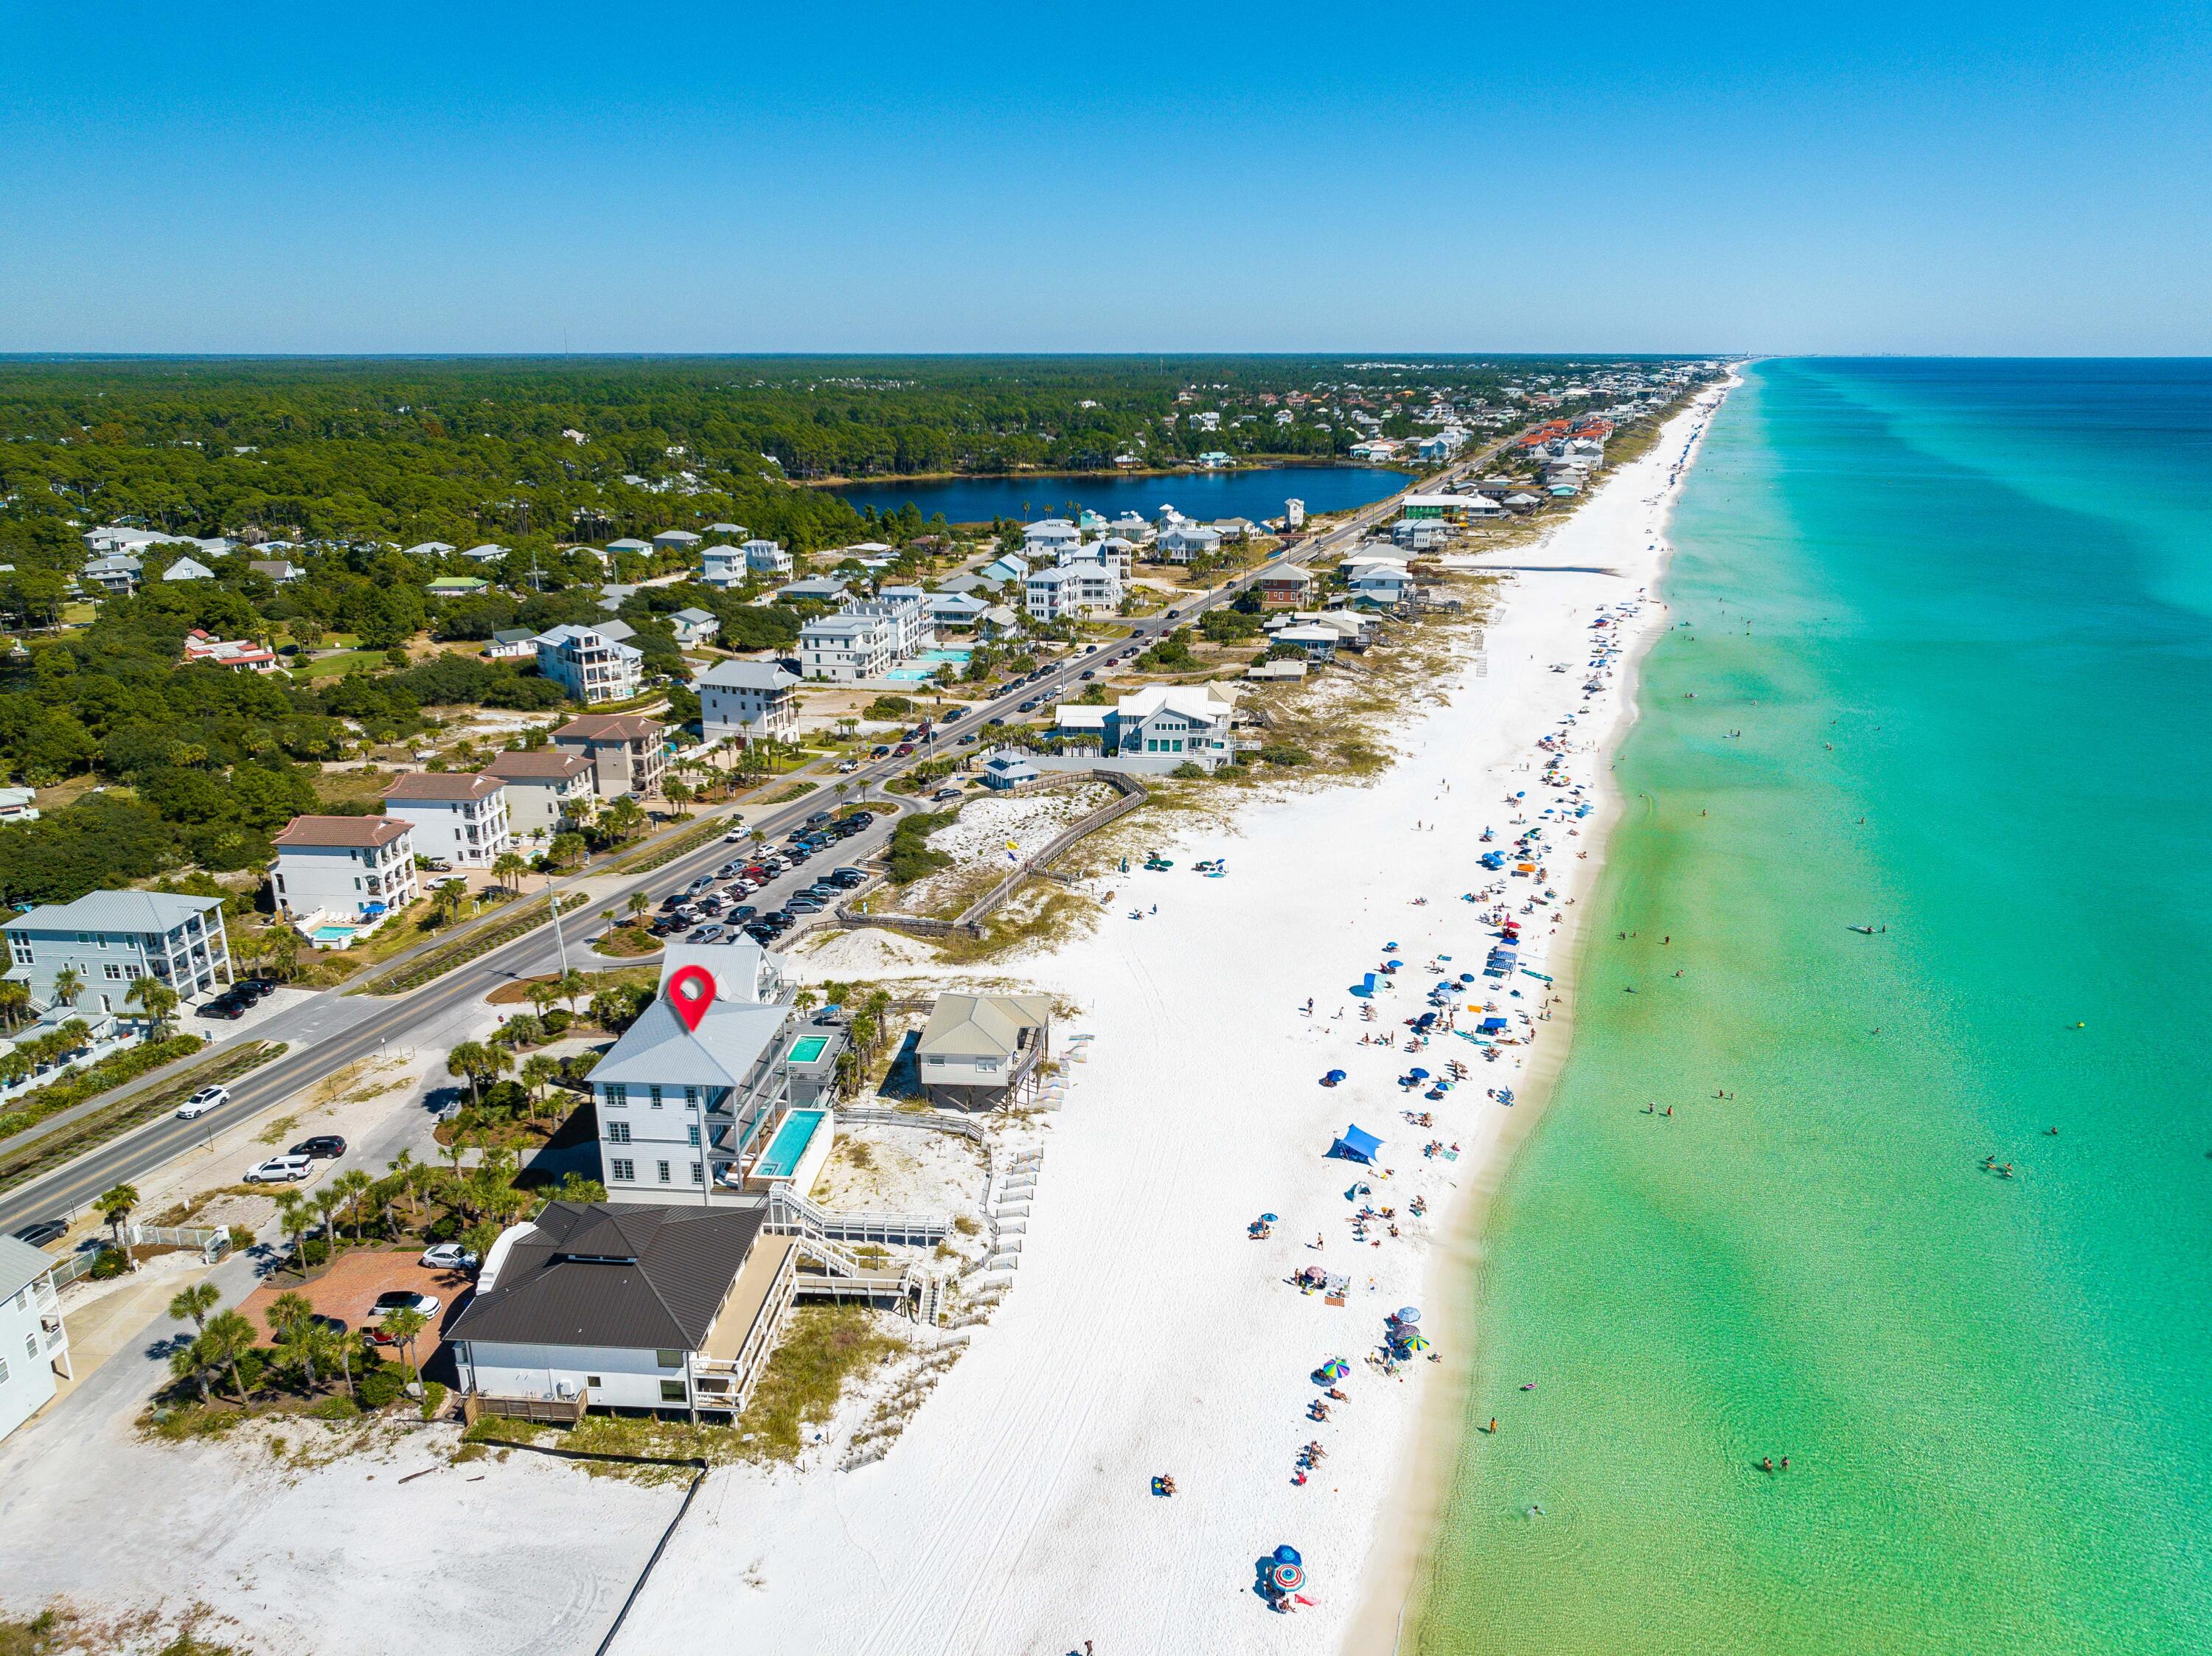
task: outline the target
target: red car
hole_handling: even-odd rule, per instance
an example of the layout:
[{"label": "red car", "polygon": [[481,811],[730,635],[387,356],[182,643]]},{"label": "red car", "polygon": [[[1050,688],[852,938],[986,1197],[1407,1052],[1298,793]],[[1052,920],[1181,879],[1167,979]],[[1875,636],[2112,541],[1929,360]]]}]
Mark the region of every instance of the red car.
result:
[{"label": "red car", "polygon": [[902,758],[912,755],[915,750],[915,745],[909,742],[899,743],[895,751],[895,756]]}]

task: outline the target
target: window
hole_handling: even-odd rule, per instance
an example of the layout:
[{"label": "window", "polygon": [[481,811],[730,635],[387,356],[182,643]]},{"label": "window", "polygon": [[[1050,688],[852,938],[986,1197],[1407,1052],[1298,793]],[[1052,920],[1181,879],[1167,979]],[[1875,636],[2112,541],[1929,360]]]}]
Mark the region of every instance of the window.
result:
[{"label": "window", "polygon": [[635,1180],[635,1161],[624,1158],[617,1158],[611,1162],[611,1178],[617,1181],[628,1182]]},{"label": "window", "polygon": [[0,1385],[5,1385],[9,1379],[9,1369],[7,1362],[4,1357],[0,1357]]},{"label": "window", "polygon": [[587,1388],[593,1389],[602,1388],[603,1383],[602,1378],[597,1375],[587,1374],[585,1378],[585,1382]]},{"label": "window", "polygon": [[690,1164],[691,1182],[695,1185],[703,1184],[703,1172],[702,1163],[695,1159]]},{"label": "window", "polygon": [[659,1183],[665,1185],[671,1183],[671,1163],[665,1160],[657,1162],[657,1180]]},{"label": "window", "polygon": [[626,1087],[622,1083],[610,1083],[604,1089],[605,1101],[611,1107],[626,1107]]},{"label": "window", "polygon": [[629,1124],[626,1121],[611,1121],[607,1127],[607,1142],[611,1143],[626,1144],[631,1142],[631,1131]]},{"label": "window", "polygon": [[110,980],[121,980],[123,977],[123,968],[118,963],[110,962],[104,965],[104,977]]},{"label": "window", "polygon": [[27,1334],[24,1341],[27,1358],[35,1363],[39,1355],[38,1341],[35,1334]]},{"label": "window", "polygon": [[663,1090],[660,1085],[655,1084],[649,1087],[649,1102],[652,1108],[658,1109],[663,1107]]},{"label": "window", "polygon": [[[688,1108],[696,1109],[700,1106],[700,1089],[696,1086],[686,1086],[684,1089],[686,1105]],[[694,1142],[696,1142],[696,1130]]]},{"label": "window", "polygon": [[656,1366],[665,1368],[674,1368],[683,1367],[684,1352],[675,1350],[662,1349],[655,1350]]},{"label": "window", "polygon": [[31,940],[26,936],[10,934],[11,950],[15,965],[30,965],[33,958]]},{"label": "window", "polygon": [[681,1380],[663,1380],[660,1383],[661,1399],[665,1402],[683,1403],[689,1401],[685,1384]]}]

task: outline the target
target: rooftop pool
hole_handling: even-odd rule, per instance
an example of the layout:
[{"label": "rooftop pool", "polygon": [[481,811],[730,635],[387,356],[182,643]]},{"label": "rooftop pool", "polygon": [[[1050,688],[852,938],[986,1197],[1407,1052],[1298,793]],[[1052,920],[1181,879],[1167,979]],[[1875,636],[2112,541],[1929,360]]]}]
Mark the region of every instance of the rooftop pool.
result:
[{"label": "rooftop pool", "polygon": [[787,1062],[793,1064],[804,1065],[817,1060],[828,1044],[829,1038],[822,1035],[806,1035],[797,1040],[787,1055]]}]

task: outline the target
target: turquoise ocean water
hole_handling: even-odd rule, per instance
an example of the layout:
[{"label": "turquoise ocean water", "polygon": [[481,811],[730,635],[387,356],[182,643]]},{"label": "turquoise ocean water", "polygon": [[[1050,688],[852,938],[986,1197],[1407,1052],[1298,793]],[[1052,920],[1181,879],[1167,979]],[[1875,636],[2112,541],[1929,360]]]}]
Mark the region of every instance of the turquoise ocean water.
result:
[{"label": "turquoise ocean water", "polygon": [[1427,1653],[2173,1653],[2212,1647],[2212,362],[1782,361],[1758,365],[1716,422],[1674,520],[1671,630],[1647,659],[1639,720],[1617,772],[1628,804],[1599,894],[1567,1072],[1489,1217],[1468,1430],[1407,1647]]}]

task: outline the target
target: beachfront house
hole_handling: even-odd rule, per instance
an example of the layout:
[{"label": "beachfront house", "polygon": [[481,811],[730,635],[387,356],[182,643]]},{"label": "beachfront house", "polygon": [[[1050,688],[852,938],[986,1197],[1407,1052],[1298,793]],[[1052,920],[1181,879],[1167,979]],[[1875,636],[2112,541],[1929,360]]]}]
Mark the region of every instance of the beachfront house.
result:
[{"label": "beachfront house", "polygon": [[584,753],[553,747],[502,752],[484,767],[483,773],[503,785],[511,835],[543,843],[554,834],[581,827],[592,819],[597,806],[596,770],[592,760]]},{"label": "beachfront house", "polygon": [[35,907],[0,925],[8,936],[9,959],[7,978],[24,985],[35,1008],[46,1009],[56,1004],[56,978],[65,970],[74,973],[78,986],[73,1005],[129,1017],[135,1014],[128,998],[131,983],[148,975],[165,982],[187,1004],[231,983],[233,974],[221,899],[130,890],[94,891],[69,903]]},{"label": "beachfront house", "polygon": [[833,682],[853,682],[882,677],[902,660],[895,647],[896,626],[888,616],[862,613],[841,612],[809,620],[800,630],[797,652],[806,678]]},{"label": "beachfront house", "polygon": [[1271,635],[1272,644],[1292,646],[1303,652],[1309,664],[1316,664],[1333,660],[1344,636],[1335,628],[1317,622],[1296,624],[1281,628]]},{"label": "beachfront house", "polygon": [[969,591],[939,591],[928,593],[927,602],[933,625],[938,631],[971,628],[988,606],[985,601]]},{"label": "beachfront house", "polygon": [[993,755],[979,767],[978,777],[985,787],[998,791],[1009,791],[1039,779],[1040,773],[1035,763],[1024,754],[1003,752]]},{"label": "beachfront house", "polygon": [[1438,549],[1447,544],[1452,532],[1449,525],[1440,520],[1408,518],[1401,519],[1392,526],[1392,543],[1403,549],[1417,553]]},{"label": "beachfront house", "polygon": [[1416,582],[1404,566],[1376,561],[1358,563],[1347,572],[1346,585],[1354,604],[1398,610],[1406,605],[1413,592]]},{"label": "beachfront house", "polygon": [[625,795],[643,798],[659,795],[666,764],[665,727],[653,719],[638,714],[581,716],[554,732],[552,743],[560,749],[583,755],[592,761],[598,797],[607,801]]},{"label": "beachfront house", "polygon": [[754,538],[744,542],[742,547],[747,569],[757,575],[779,575],[789,573],[794,566],[792,556],[779,543],[769,538]]},{"label": "beachfront house", "polygon": [[[1231,760],[1233,706],[1213,697],[1212,685],[1174,686],[1154,686],[1121,698],[1111,709],[1094,709],[1078,704],[1062,704],[1055,712],[1055,728],[1069,734],[1087,735],[1095,731],[1106,756],[1139,759],[1152,762],[1134,767],[1165,771],[1182,762],[1195,762],[1210,770]],[[1103,719],[1094,722],[1093,713],[1103,712]]]},{"label": "beachfront house", "polygon": [[570,699],[589,706],[634,698],[641,692],[642,679],[642,652],[608,635],[605,628],[562,624],[539,636],[536,641],[538,669],[543,676],[560,684]]},{"label": "beachfront house", "polygon": [[1050,1056],[1051,1001],[1048,995],[939,995],[918,1042],[918,1077],[927,1100],[934,1106],[973,1111],[1021,1103],[1035,1094],[1040,1065]]},{"label": "beachfront house", "polygon": [[798,729],[798,688],[802,681],[774,661],[726,660],[715,664],[694,682],[701,700],[702,738],[709,743],[733,739],[745,743],[758,739],[794,741]]},{"label": "beachfront house", "polygon": [[[830,1149],[835,1124],[823,1100],[844,1032],[839,1024],[804,1022],[795,1006],[795,986],[783,975],[781,959],[748,942],[714,945],[673,944],[665,951],[657,997],[593,1068],[591,1081],[599,1126],[600,1177],[615,1200],[737,1204],[781,1181],[805,1193]],[[672,1002],[671,994],[696,987],[707,998],[695,1019]]]},{"label": "beachfront house", "polygon": [[448,862],[457,868],[487,868],[514,848],[505,789],[501,779],[494,775],[449,772],[408,773],[395,777],[384,795],[386,815],[411,823],[416,855]]},{"label": "beachfront house", "polygon": [[447,1330],[466,1419],[500,1414],[572,1424],[592,1408],[675,1413],[696,1422],[702,1410],[733,1419],[750,1397],[796,1287],[797,1239],[766,1233],[770,1208],[763,1202],[735,1208],[553,1201],[533,1218],[505,1229],[487,1253],[470,1299]]},{"label": "beachfront house", "polygon": [[272,889],[279,914],[295,923],[333,916],[346,923],[373,921],[406,907],[418,895],[411,822],[392,816],[298,816],[273,839],[278,853],[272,868]]},{"label": "beachfront house", "polygon": [[72,1378],[68,1336],[52,1273],[55,1259],[14,1236],[0,1236],[0,1441],[50,1402],[57,1392],[56,1377]]}]

